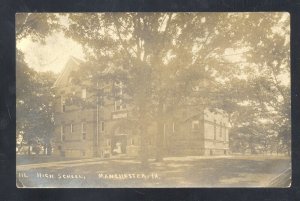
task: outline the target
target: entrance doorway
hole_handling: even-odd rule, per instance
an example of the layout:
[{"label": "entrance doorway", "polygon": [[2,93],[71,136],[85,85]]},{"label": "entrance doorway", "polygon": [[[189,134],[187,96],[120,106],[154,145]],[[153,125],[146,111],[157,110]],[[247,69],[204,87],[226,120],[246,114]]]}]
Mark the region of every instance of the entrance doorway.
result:
[{"label": "entrance doorway", "polygon": [[111,142],[111,152],[113,155],[126,154],[127,140],[127,134],[116,134],[112,137]]}]

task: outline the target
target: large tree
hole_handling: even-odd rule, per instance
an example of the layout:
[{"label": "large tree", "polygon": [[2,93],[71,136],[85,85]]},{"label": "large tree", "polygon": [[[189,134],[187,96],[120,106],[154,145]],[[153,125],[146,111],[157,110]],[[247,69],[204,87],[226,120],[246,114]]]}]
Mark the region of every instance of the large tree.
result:
[{"label": "large tree", "polygon": [[233,128],[231,134],[232,139],[231,141],[233,146],[240,144],[240,148],[244,149],[248,143],[253,153],[255,147],[261,147],[267,143],[289,154],[290,150],[291,131],[290,126],[291,122],[290,77],[290,43],[289,39],[290,35],[289,20],[288,14],[278,13],[261,13],[259,14],[246,14],[244,18],[240,18],[236,23],[239,28],[237,34],[243,35],[243,40],[241,44],[245,50],[241,53],[243,60],[230,71],[231,76],[226,76],[227,80],[222,83],[223,98],[230,106],[235,105],[232,110],[233,118]]},{"label": "large tree", "polygon": [[[18,49],[17,48],[16,55],[16,104],[17,120],[16,135],[19,148],[21,148],[26,142],[29,146],[39,143],[49,147],[53,132],[53,108],[52,104],[53,96],[52,87],[55,80],[55,75],[50,72],[37,72],[29,67],[24,58],[25,53]],[[60,27],[58,20],[59,19],[57,15],[50,14],[18,13],[16,16],[16,44],[20,43],[23,39],[30,39],[33,41],[45,44],[45,38],[48,36]]]},{"label": "large tree", "polygon": [[[46,13],[17,13],[16,16],[16,38],[17,44],[21,40],[25,38],[29,37],[34,41],[43,43],[45,38],[50,35],[55,31],[62,27],[60,22],[59,24],[59,16],[58,14]],[[59,15],[62,16],[62,14]]]},{"label": "large tree", "polygon": [[52,137],[54,125],[53,124],[53,93],[52,88],[55,78],[54,74],[50,72],[37,72],[29,68],[22,58],[22,55],[18,55],[16,63],[16,74],[17,78],[16,83],[16,94],[17,92],[16,103],[17,120],[16,124],[17,138],[20,140],[19,147],[21,149],[25,142],[29,146],[41,144],[39,145],[49,146]]},{"label": "large tree", "polygon": [[[188,102],[204,107],[221,108],[229,114],[232,125],[232,143],[241,138],[244,142],[251,142],[251,146],[262,146],[259,142],[268,141],[269,136],[276,137],[278,143],[284,143],[287,148],[290,142],[290,104],[289,85],[281,81],[284,76],[289,76],[289,21],[285,14],[275,13],[140,13],[90,13],[88,14],[68,14],[69,21],[68,26],[64,28],[65,34],[82,44],[85,50],[88,62],[80,73],[80,78],[92,80],[90,87],[98,97],[106,96],[102,83],[109,80],[115,83],[120,82],[124,84],[123,89],[126,96],[122,98],[124,102],[130,102],[138,118],[133,119],[139,126],[143,147],[142,154],[147,154],[147,128],[150,122],[157,121],[157,160],[163,157],[162,143],[164,122],[172,117],[172,111]],[[111,96],[118,99],[122,97]],[[273,128],[271,131],[265,128]]]},{"label": "large tree", "polygon": [[[196,104],[209,106],[215,104],[217,89],[215,73],[223,74],[232,68],[224,55],[226,48],[238,48],[244,36],[233,33],[237,32],[229,26],[226,19],[230,20],[233,16],[222,13],[218,14],[196,13],[106,13],[104,14],[69,14],[70,25],[66,31],[67,35],[79,42],[85,47],[91,67],[83,69],[87,76],[92,75],[98,80],[103,76],[104,69],[110,69],[108,74],[110,79],[114,79],[124,82],[125,90],[131,99],[131,104],[135,106],[134,110],[138,111],[139,123],[141,127],[142,142],[147,139],[145,130],[150,121],[157,121],[157,159],[161,161],[163,154],[163,124],[171,115],[174,108],[191,101],[191,95],[196,96]],[[195,87],[199,88],[195,93]]]}]

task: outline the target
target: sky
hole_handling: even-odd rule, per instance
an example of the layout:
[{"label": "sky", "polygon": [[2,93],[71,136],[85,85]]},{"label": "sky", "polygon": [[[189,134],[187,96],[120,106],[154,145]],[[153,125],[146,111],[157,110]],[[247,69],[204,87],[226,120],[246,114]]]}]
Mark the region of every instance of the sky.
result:
[{"label": "sky", "polygon": [[[24,53],[25,57],[25,61],[29,67],[37,71],[51,71],[55,73],[59,73],[63,68],[68,60],[70,56],[72,56],[85,61],[83,50],[80,44],[69,38],[65,37],[62,32],[55,32],[46,38],[45,45],[37,42],[33,42],[30,37],[24,38],[18,42],[17,47],[19,49]],[[225,53],[225,58],[233,62],[241,61],[244,59],[241,54],[236,54],[247,51],[244,49],[235,50],[228,48]],[[67,16],[60,16],[60,21],[62,25],[67,26],[69,24]],[[284,14],[282,20],[287,20],[288,14]],[[205,24],[205,17],[200,21]],[[282,31],[278,27],[278,32]]]},{"label": "sky", "polygon": [[[25,57],[25,61],[29,67],[37,71],[41,71],[43,72],[47,71],[51,71],[55,73],[60,73],[68,60],[70,56],[72,56],[85,61],[83,51],[81,45],[73,40],[64,36],[63,32],[54,32],[52,35],[46,38],[45,44],[40,44],[42,43],[32,41],[30,37],[27,37],[18,42],[17,47],[19,49],[24,53]],[[226,58],[236,61],[241,59],[241,56],[231,55],[232,53],[236,53],[231,48],[226,53],[230,55]],[[67,16],[60,16],[60,23],[65,26],[69,24]],[[202,24],[205,22],[205,16],[201,20]]]},{"label": "sky", "polygon": [[55,73],[60,73],[70,56],[73,56],[79,59],[84,60],[84,54],[81,45],[76,42],[72,39],[66,38],[62,32],[57,32],[46,38],[45,44],[44,45],[37,42],[33,42],[29,37],[23,39],[17,44],[17,48],[24,52],[25,60],[29,67],[34,69],[37,71],[41,71],[43,72],[47,71],[51,71]]}]

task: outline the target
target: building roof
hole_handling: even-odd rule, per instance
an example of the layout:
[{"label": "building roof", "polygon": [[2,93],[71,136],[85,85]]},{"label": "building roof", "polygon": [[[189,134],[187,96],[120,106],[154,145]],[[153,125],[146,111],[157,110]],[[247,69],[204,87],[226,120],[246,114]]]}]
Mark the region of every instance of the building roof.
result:
[{"label": "building roof", "polygon": [[57,87],[66,86],[69,80],[70,73],[79,69],[80,64],[81,64],[84,62],[72,56],[70,56],[70,57],[61,73],[60,74],[58,78],[55,82],[53,86],[53,87]]}]

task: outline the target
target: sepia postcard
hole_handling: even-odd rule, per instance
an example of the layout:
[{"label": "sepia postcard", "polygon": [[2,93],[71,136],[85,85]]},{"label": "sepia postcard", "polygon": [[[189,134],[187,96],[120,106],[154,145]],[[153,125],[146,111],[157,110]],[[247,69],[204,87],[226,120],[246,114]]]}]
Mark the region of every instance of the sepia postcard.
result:
[{"label": "sepia postcard", "polygon": [[291,108],[290,85],[290,15],[285,12],[229,13],[182,12],[108,13],[16,13],[16,178],[17,188],[117,188],[232,187],[271,187],[286,188],[291,185]]}]

